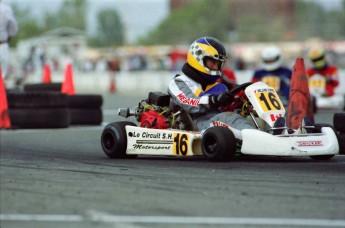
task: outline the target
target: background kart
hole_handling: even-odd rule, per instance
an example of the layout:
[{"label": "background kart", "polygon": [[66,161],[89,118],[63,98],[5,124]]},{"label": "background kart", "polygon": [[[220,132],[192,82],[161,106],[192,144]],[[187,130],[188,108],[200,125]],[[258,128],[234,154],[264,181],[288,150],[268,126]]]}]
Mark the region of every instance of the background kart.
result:
[{"label": "background kart", "polygon": [[[278,130],[272,126],[277,118],[285,115],[285,110],[275,90],[262,82],[246,83],[238,86],[231,91],[235,96],[235,100],[220,110],[227,111],[235,111],[247,118],[258,128],[241,130],[242,140],[236,139],[233,133],[229,128],[222,126],[211,127],[201,132],[197,131],[189,114],[171,102],[169,95],[158,92],[149,94],[148,99],[142,101],[132,110],[128,108],[118,110],[120,115],[124,117],[135,116],[139,123],[139,127],[133,122],[125,121],[110,123],[104,128],[101,138],[102,149],[109,158],[120,158],[135,157],[139,155],[186,156],[204,156],[213,161],[227,161],[239,154],[254,155],[295,156],[309,156],[315,159],[329,159],[339,153],[339,147],[338,138],[340,134],[336,128],[328,124],[316,124],[309,129],[305,127],[295,130],[284,128],[285,134],[277,135],[271,135],[272,131]],[[335,120],[336,124],[344,122],[345,117],[341,112]],[[340,124],[340,128],[343,133],[345,127]]]},{"label": "background kart", "polygon": [[334,95],[330,96],[325,96],[326,92],[326,78],[318,74],[316,74],[314,75],[308,79],[308,87],[309,85],[310,94],[312,98],[314,107],[313,108],[315,113],[318,109],[324,109],[328,110],[330,109],[341,110],[345,110],[345,94],[337,92]]}]

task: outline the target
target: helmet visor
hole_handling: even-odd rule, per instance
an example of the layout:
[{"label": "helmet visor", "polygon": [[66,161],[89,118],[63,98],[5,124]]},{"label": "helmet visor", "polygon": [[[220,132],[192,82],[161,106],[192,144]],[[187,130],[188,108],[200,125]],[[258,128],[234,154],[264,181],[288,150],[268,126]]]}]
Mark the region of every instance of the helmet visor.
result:
[{"label": "helmet visor", "polygon": [[207,56],[206,55],[203,59],[204,66],[208,68],[209,70],[214,71],[223,71],[221,70],[225,67],[224,66],[225,61],[219,59],[215,59],[211,57]]},{"label": "helmet visor", "polygon": [[276,56],[276,57],[268,59],[267,58],[263,60],[264,63],[269,64],[277,62],[279,60],[280,56]]}]

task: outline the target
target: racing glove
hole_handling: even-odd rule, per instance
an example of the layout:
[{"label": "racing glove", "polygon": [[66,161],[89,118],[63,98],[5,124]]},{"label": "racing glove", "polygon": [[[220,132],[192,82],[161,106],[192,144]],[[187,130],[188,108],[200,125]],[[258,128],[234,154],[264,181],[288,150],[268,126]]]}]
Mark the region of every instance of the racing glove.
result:
[{"label": "racing glove", "polygon": [[225,92],[215,95],[217,94],[211,95],[209,97],[209,103],[211,107],[219,107],[224,106],[228,104],[232,101],[234,100],[234,95],[229,92],[230,91],[225,91]]}]

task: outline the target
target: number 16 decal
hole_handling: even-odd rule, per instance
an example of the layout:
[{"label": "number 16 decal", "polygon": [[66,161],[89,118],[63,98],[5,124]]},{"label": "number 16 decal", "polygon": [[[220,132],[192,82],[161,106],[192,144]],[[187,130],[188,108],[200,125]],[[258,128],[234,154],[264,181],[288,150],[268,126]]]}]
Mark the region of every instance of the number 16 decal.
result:
[{"label": "number 16 decal", "polygon": [[265,92],[261,93],[257,93],[256,95],[259,101],[260,101],[260,105],[264,112],[265,111],[278,110],[282,110],[282,106],[283,107],[278,96],[276,92]]},{"label": "number 16 decal", "polygon": [[187,134],[185,134],[175,133],[174,136],[173,151],[175,155],[187,155],[188,153],[188,141],[189,139]]}]

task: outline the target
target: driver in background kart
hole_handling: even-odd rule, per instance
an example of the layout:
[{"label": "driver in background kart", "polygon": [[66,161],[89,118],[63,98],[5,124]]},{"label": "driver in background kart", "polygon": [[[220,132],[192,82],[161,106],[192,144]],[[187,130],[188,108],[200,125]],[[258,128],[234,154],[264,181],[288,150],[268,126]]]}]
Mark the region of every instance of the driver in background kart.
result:
[{"label": "driver in background kart", "polygon": [[326,80],[326,84],[325,86],[326,92],[325,96],[330,96],[334,95],[334,91],[339,84],[339,80],[338,71],[337,67],[328,63],[325,56],[325,52],[323,49],[319,48],[312,48],[309,53],[308,56],[312,64],[311,68],[307,69],[307,74],[309,78],[317,74],[323,76]]},{"label": "driver in background kart", "polygon": [[274,88],[278,94],[283,95],[282,99],[289,100],[290,86],[291,79],[292,75],[292,71],[288,68],[282,65],[283,62],[281,50],[275,46],[269,46],[262,50],[261,54],[262,64],[262,68],[256,70],[253,75],[252,82],[261,81],[265,83],[269,86]]},{"label": "driver in background kart", "polygon": [[221,75],[227,56],[225,48],[220,41],[212,37],[201,37],[193,42],[188,50],[187,61],[183,66],[181,75],[176,75],[169,85],[168,92],[175,103],[191,114],[193,120],[197,129],[201,131],[213,126],[222,126],[230,128],[237,139],[242,139],[241,132],[242,129],[255,129],[255,127],[245,118],[234,112],[221,112],[219,108],[231,102],[234,98],[225,85],[221,83],[217,82]]}]

